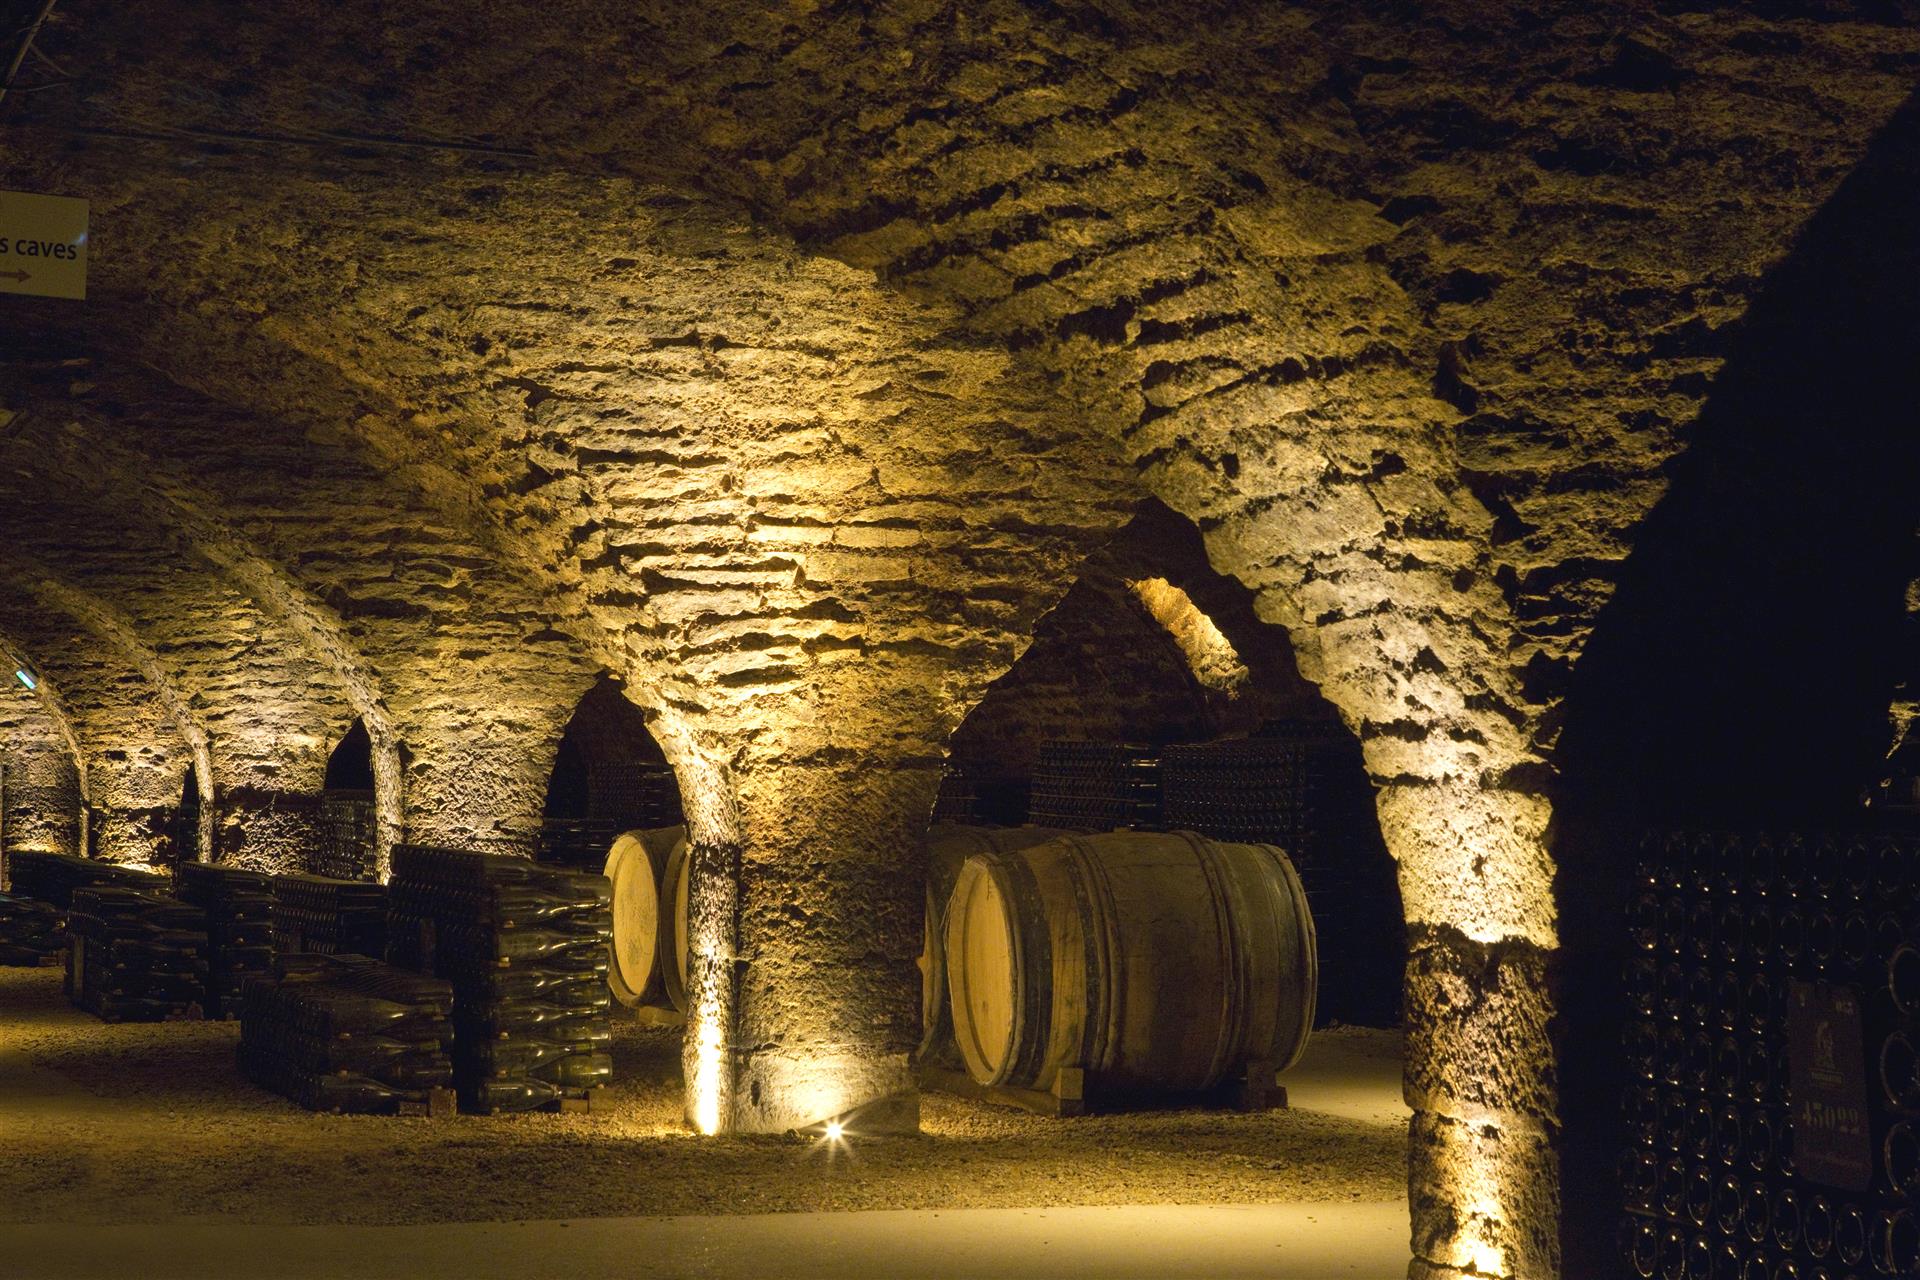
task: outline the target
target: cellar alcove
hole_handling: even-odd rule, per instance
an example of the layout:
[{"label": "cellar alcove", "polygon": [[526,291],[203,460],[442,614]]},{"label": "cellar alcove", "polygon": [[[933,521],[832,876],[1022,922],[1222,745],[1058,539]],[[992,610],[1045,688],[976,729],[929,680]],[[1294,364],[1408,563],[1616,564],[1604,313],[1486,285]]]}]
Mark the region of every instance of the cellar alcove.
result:
[{"label": "cellar alcove", "polygon": [[609,978],[617,1001],[649,1027],[668,1034],[623,1037],[615,1052],[624,1069],[657,1078],[678,1078],[677,1028],[686,1006],[686,903],[688,863],[684,812],[677,776],[648,726],[646,714],[626,696],[621,682],[603,674],[580,698],[559,739],[546,792],[536,858],[544,863],[607,875],[612,885],[614,930]]},{"label": "cellar alcove", "polygon": [[1901,817],[1861,804],[1881,779],[1901,717],[1889,713],[1915,687],[1916,635],[1910,594],[1920,509],[1913,486],[1920,449],[1912,407],[1911,352],[1920,348],[1920,235],[1910,213],[1920,177],[1920,102],[1910,99],[1876,137],[1864,161],[1815,215],[1734,333],[1719,336],[1726,357],[1690,438],[1572,677],[1561,737],[1555,843],[1560,936],[1560,1091],[1566,1275],[1609,1274],[1619,1265],[1621,1098],[1625,1087],[1623,974],[1630,948],[1627,915],[1637,840],[1643,830],[1843,831],[1900,825]]},{"label": "cellar alcove", "polygon": [[324,782],[326,790],[373,792],[375,786],[371,739],[362,718],[356,717],[329,755]]},{"label": "cellar alcove", "polygon": [[378,802],[371,737],[362,718],[356,717],[328,756],[316,822],[317,844],[308,869],[316,873],[342,879],[372,879],[377,873]]},{"label": "cellar alcove", "polygon": [[[1031,646],[988,691],[954,734],[935,823],[1104,830],[1120,824],[1280,845],[1299,869],[1320,930],[1319,1024],[1397,1025],[1407,941],[1393,865],[1381,838],[1359,745],[1317,691],[1300,676],[1286,630],[1259,618],[1251,591],[1213,569],[1196,526],[1155,500],[1146,500],[1108,544],[1089,559],[1060,603],[1037,624]],[[1076,746],[1138,750],[1155,794],[1134,812],[1104,799],[1082,815],[1069,811],[1076,802],[1057,793]]]},{"label": "cellar alcove", "polygon": [[625,830],[667,828],[685,821],[678,780],[648,725],[646,713],[625,696],[621,682],[604,674],[582,695],[559,740],[543,803],[542,856],[547,860],[585,866],[604,858],[613,838]]},{"label": "cellar alcove", "polygon": [[167,839],[162,848],[162,864],[171,867],[181,862],[200,860],[203,856],[202,843],[203,803],[197,767],[189,763],[184,770],[179,802],[167,820]]}]

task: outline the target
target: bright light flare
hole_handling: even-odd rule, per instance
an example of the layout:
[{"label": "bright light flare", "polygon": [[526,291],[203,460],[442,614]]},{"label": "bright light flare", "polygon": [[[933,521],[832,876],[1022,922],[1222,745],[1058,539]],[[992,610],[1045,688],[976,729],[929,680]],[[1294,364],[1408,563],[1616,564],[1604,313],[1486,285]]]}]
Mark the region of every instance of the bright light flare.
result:
[{"label": "bright light flare", "polygon": [[824,1130],[825,1138],[830,1142],[838,1142],[843,1140],[844,1130],[840,1120],[831,1120],[826,1123]]},{"label": "bright light flare", "polygon": [[695,1126],[702,1135],[712,1135],[718,1132],[720,1125],[720,1097],[722,1086],[721,1076],[723,1064],[722,1039],[719,1028],[710,1015],[699,1016],[696,1036],[697,1054],[694,1076],[690,1088],[693,1104],[692,1109]]},{"label": "bright light flare", "polygon": [[20,684],[29,691],[36,690],[37,682],[33,676],[23,668],[17,668],[14,674]]}]

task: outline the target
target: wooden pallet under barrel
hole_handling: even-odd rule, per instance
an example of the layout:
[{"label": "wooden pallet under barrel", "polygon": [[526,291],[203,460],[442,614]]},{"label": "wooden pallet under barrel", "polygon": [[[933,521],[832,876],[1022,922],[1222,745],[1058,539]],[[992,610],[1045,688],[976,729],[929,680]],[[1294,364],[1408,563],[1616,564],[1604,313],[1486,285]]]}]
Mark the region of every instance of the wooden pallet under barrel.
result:
[{"label": "wooden pallet under barrel", "polygon": [[1170,1109],[1193,1106],[1252,1113],[1287,1108],[1287,1089],[1277,1083],[1275,1065],[1271,1061],[1249,1064],[1243,1073],[1205,1091],[1148,1095],[1102,1091],[1097,1078],[1075,1066],[1058,1071],[1049,1090],[978,1084],[965,1070],[927,1062],[919,1070],[922,1087],[1045,1116],[1066,1117],[1122,1109]]}]

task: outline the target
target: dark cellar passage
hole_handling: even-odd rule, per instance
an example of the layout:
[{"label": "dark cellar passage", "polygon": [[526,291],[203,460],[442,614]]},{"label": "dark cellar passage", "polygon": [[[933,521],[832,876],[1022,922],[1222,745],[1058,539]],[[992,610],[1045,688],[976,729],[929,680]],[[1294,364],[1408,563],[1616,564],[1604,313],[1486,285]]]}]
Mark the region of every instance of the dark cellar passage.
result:
[{"label": "dark cellar passage", "polygon": [[375,789],[371,742],[363,721],[356,718],[347,733],[333,749],[328,759],[324,783],[326,789],[371,792]]},{"label": "dark cellar passage", "polygon": [[1242,1276],[1289,1280],[1920,1280],[1920,511],[1912,370],[1920,347],[1920,0],[1557,0],[619,4],[0,1],[0,1274],[140,1276]]}]

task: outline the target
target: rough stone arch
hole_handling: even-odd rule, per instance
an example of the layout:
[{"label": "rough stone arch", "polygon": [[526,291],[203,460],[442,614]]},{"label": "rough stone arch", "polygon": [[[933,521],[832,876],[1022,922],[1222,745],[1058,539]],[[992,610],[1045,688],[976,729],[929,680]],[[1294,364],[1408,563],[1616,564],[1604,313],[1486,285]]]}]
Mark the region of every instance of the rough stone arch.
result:
[{"label": "rough stone arch", "polygon": [[[209,734],[169,662],[139,635],[120,611],[94,594],[53,577],[42,564],[16,550],[0,551],[0,572],[7,580],[7,589],[0,597],[0,612],[11,612],[4,607],[10,602],[15,610],[49,609],[64,612],[135,669],[148,684],[187,747],[192,777],[196,780],[200,815],[194,850],[186,851],[194,859],[205,860],[211,851],[214,814],[214,770]],[[14,594],[24,588],[24,597]]]},{"label": "rough stone arch", "polygon": [[139,670],[127,658],[66,614],[34,609],[9,611],[5,645],[18,662],[31,672],[46,703],[71,728],[85,805],[80,824],[81,852],[96,850],[110,860],[143,863],[155,861],[163,841],[162,826],[177,804],[180,774],[193,753]]},{"label": "rough stone arch", "polygon": [[[1337,4],[1174,10],[1114,2],[1082,7],[931,4],[907,18],[858,8],[610,10],[565,25],[443,4],[411,10],[448,74],[420,78],[382,52],[352,65],[287,66],[297,26],[234,29],[217,6],[187,7],[162,59],[147,38],[54,47],[79,63],[100,124],[311,138],[316,130],[377,136],[405,129],[479,148],[498,169],[460,198],[485,205],[501,170],[632,174],[682,188],[716,182],[804,244],[880,271],[904,292],[964,307],[983,346],[1013,347],[1209,535],[1218,566],[1262,593],[1262,609],[1295,632],[1312,676],[1364,738],[1422,939],[1416,974],[1428,1010],[1473,1008],[1423,1025],[1408,1092],[1420,1106],[1414,1186],[1419,1274],[1555,1272],[1554,1103],[1542,987],[1556,940],[1545,804],[1565,682],[1715,370],[1759,273],[1862,150],[1866,132],[1908,93],[1913,34],[1841,4],[1811,23],[1730,8],[1671,16],[1639,6],[1441,5],[1413,13]],[[765,704],[715,715],[699,682],[673,690],[674,739],[696,756],[715,835],[748,827],[725,798],[772,777],[774,749],[830,761],[814,742],[745,742],[739,727]],[[386,6],[344,4],[334,19],[343,48],[400,50]],[[64,152],[73,118],[41,109],[54,161],[134,210],[141,204]],[[252,89],[185,103],[171,88],[196,63]],[[657,671],[660,639],[620,629],[625,602],[609,595],[608,631]],[[191,272],[169,287],[182,300],[233,292]],[[887,739],[911,775],[925,733]],[[588,562],[621,552],[596,530]],[[575,70],[559,85],[538,69],[559,62]],[[414,334],[437,357],[457,341]],[[136,18],[89,13],[102,29]],[[332,317],[332,294],[303,305]]]}]

